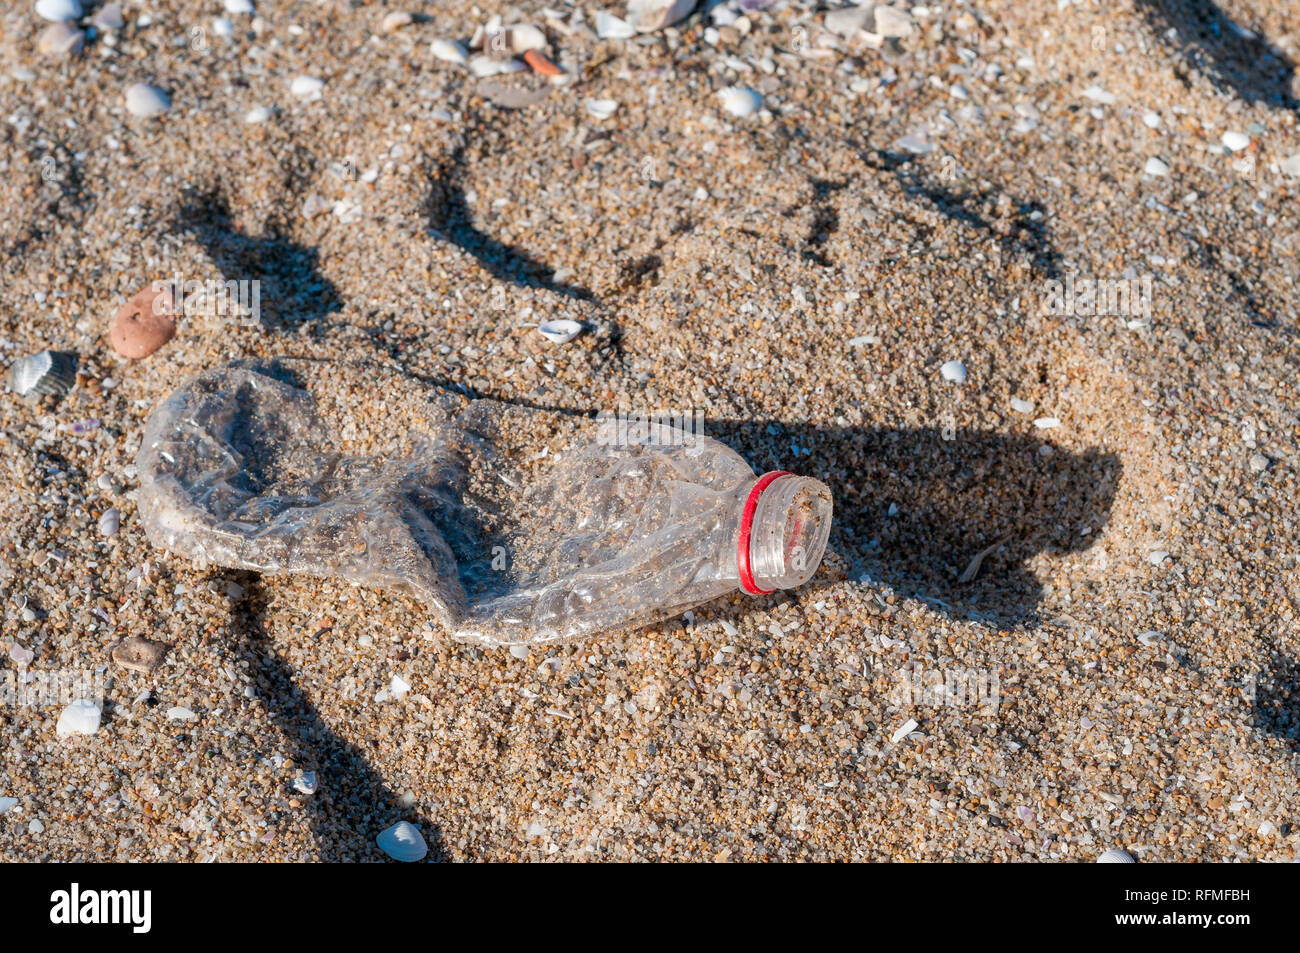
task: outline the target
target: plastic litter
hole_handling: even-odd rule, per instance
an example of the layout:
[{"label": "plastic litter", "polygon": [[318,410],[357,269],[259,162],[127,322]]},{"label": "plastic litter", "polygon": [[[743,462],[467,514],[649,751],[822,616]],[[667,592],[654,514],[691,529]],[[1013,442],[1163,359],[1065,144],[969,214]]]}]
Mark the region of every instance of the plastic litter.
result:
[{"label": "plastic litter", "polygon": [[152,543],[203,564],[267,572],[339,577],[361,586],[401,589],[418,597],[457,639],[493,645],[559,642],[662,620],[740,588],[755,594],[803,585],[822,559],[831,521],[831,491],[817,480],[779,472],[758,477],[739,455],[719,441],[660,423],[629,427],[617,418],[585,420],[577,440],[560,453],[535,453],[548,428],[545,413],[434,388],[409,453],[374,459],[338,452],[309,394],[281,367],[236,364],[204,372],[182,386],[152,413],[138,458],[140,518]]}]

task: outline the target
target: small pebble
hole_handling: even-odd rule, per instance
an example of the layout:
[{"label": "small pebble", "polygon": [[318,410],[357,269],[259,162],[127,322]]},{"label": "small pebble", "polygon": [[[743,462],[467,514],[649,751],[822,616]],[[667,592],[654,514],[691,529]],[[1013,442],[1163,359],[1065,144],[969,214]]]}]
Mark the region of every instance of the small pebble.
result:
[{"label": "small pebble", "polygon": [[1170,171],[1169,165],[1163,160],[1157,157],[1152,156],[1147,159],[1144,168],[1144,173],[1149,176],[1156,177],[1164,177],[1168,175]]},{"label": "small pebble", "polygon": [[117,3],[111,3],[99,8],[91,22],[97,29],[107,31],[114,31],[121,30],[125,25],[121,4]]},{"label": "small pebble", "polygon": [[111,658],[114,663],[128,670],[147,674],[156,670],[162,663],[167,653],[167,645],[137,636],[133,636],[122,640],[112,649]]},{"label": "small pebble", "polygon": [[251,15],[256,11],[252,0],[224,0],[223,6],[226,12],[235,15]]},{"label": "small pebble", "polygon": [[258,124],[266,121],[272,116],[273,112],[270,107],[262,106],[251,108],[247,113],[244,118],[245,123],[252,124]]},{"label": "small pebble", "polygon": [[141,359],[155,352],[174,336],[176,327],[170,290],[163,287],[149,287],[138,293],[119,309],[110,326],[110,341],[114,349],[122,356],[133,359]]},{"label": "small pebble", "polygon": [[325,82],[318,78],[304,75],[296,77],[292,82],[290,88],[292,95],[301,99],[310,99],[319,97]]},{"label": "small pebble", "polygon": [[1026,414],[1030,413],[1034,410],[1035,406],[1034,402],[1016,397],[1012,397],[1010,403],[1013,410],[1019,413]]},{"label": "small pebble", "polygon": [[191,709],[181,706],[173,706],[168,709],[166,713],[167,719],[173,721],[191,721],[196,720],[197,716]]},{"label": "small pebble", "polygon": [[304,771],[302,774],[293,780],[292,785],[295,791],[307,795],[311,795],[316,793],[318,789],[318,780],[315,771]]},{"label": "small pebble", "polygon": [[1267,469],[1269,465],[1269,460],[1264,454],[1256,452],[1250,457],[1249,464],[1251,470],[1255,472],[1261,472]]},{"label": "small pebble", "polygon": [[384,16],[380,24],[380,31],[386,33],[393,33],[414,22],[411,14],[407,12],[393,11]]},{"label": "small pebble", "polygon": [[467,49],[460,42],[444,39],[437,39],[431,43],[430,48],[433,55],[439,60],[460,65],[468,64],[469,58]]},{"label": "small pebble", "polygon": [[1227,131],[1222,136],[1221,140],[1224,146],[1233,151],[1240,151],[1249,147],[1251,140],[1249,136],[1243,133],[1232,131]]}]

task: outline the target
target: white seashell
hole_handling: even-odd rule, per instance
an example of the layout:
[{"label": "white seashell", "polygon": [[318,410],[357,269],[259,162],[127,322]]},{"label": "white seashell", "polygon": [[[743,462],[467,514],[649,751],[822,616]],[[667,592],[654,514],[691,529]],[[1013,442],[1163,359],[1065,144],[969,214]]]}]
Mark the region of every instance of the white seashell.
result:
[{"label": "white seashell", "polygon": [[1221,140],[1224,146],[1233,151],[1240,151],[1249,147],[1251,140],[1249,136],[1240,132],[1228,131],[1222,134]]},{"label": "white seashell", "polygon": [[136,83],[126,89],[125,94],[125,101],[128,112],[139,118],[148,118],[162,114],[170,110],[171,102],[169,96],[165,91],[151,85],[143,83]]},{"label": "white seashell", "polygon": [[234,24],[230,19],[223,17],[219,17],[212,20],[212,31],[217,36],[225,38],[232,36],[234,33]]},{"label": "white seashell", "polygon": [[84,44],[85,33],[70,22],[51,23],[41,34],[37,41],[37,51],[44,56],[63,56],[74,55],[80,52]]},{"label": "white seashell", "polygon": [[1137,863],[1132,857],[1124,851],[1116,848],[1108,850],[1098,857],[1096,863]]},{"label": "white seashell", "polygon": [[0,797],[0,815],[4,815],[6,813],[12,808],[18,804],[18,799],[13,797],[5,796]]},{"label": "white seashell", "polygon": [[1300,153],[1291,156],[1281,163],[1280,167],[1282,172],[1289,176],[1300,177]]},{"label": "white seashell", "polygon": [[555,344],[565,344],[577,337],[583,330],[583,325],[579,322],[569,319],[559,319],[542,323],[537,329],[545,338]]},{"label": "white seashell", "polygon": [[959,384],[963,384],[967,378],[967,370],[964,364],[958,360],[951,360],[944,363],[940,369],[941,376],[948,381]]},{"label": "white seashell", "polygon": [[911,35],[914,29],[912,17],[907,13],[893,7],[881,5],[875,8],[875,33],[886,38],[904,38]]},{"label": "white seashell", "polygon": [[548,45],[546,38],[542,31],[536,27],[528,24],[517,24],[506,28],[511,50],[518,55],[531,50],[545,50]]},{"label": "white seashell", "polygon": [[98,729],[101,722],[102,710],[99,703],[88,699],[80,699],[71,703],[62,710],[56,726],[56,734],[60,739],[75,734],[93,735]]},{"label": "white seashell", "polygon": [[1154,550],[1148,554],[1147,559],[1150,564],[1158,567],[1162,565],[1165,560],[1169,558],[1170,554],[1168,551],[1160,550]]},{"label": "white seashell", "polygon": [[604,120],[609,118],[616,112],[619,107],[619,103],[611,99],[587,99],[584,104],[586,111],[595,118],[599,120]]},{"label": "white seashell", "polygon": [[428,855],[428,847],[418,828],[403,820],[384,831],[376,837],[379,848],[392,858],[402,862],[413,862],[421,860]]},{"label": "white seashell", "polygon": [[399,30],[413,22],[413,16],[407,12],[395,11],[389,13],[382,18],[380,25],[380,31],[387,33],[391,33]]},{"label": "white seashell", "polygon": [[891,744],[897,744],[918,727],[918,723],[913,719],[909,719],[892,734],[891,739]]},{"label": "white seashell", "polygon": [[1144,173],[1149,176],[1156,177],[1164,177],[1168,175],[1170,171],[1169,165],[1163,160],[1157,157],[1152,156],[1147,159],[1144,168]]},{"label": "white seashell", "polygon": [[632,25],[623,19],[602,10],[595,14],[595,28],[598,37],[602,39],[625,39],[633,37],[636,32]]},{"label": "white seashell", "polygon": [[261,123],[269,119],[273,115],[273,111],[270,107],[262,106],[252,108],[244,117],[245,123],[254,124]]},{"label": "white seashell", "polygon": [[442,61],[462,65],[467,64],[469,59],[468,52],[464,45],[457,41],[442,39],[436,39],[429,46],[434,57]]},{"label": "white seashell", "polygon": [[324,81],[316,77],[302,75],[295,78],[291,84],[290,91],[295,97],[306,99],[319,97],[324,85]]},{"label": "white seashell", "polygon": [[92,21],[93,25],[100,30],[111,31],[121,30],[125,25],[125,21],[120,3],[110,3],[98,10]]},{"label": "white seashell", "polygon": [[868,5],[858,5],[832,10],[827,13],[824,22],[827,29],[842,37],[849,38],[854,36],[866,27],[867,21],[872,13],[872,7]]},{"label": "white seashell", "polygon": [[1019,413],[1028,413],[1032,412],[1035,406],[1034,402],[1026,400],[1016,397],[1012,397],[1010,403],[1013,410]]},{"label": "white seashell", "polygon": [[112,507],[104,512],[98,520],[97,528],[100,535],[111,538],[117,534],[120,528],[120,513],[116,507]]},{"label": "white seashell", "polygon": [[411,690],[411,685],[399,675],[395,675],[390,679],[389,692],[392,697],[400,699],[406,695]]},{"label": "white seashell", "polygon": [[1143,645],[1149,647],[1166,638],[1163,634],[1153,630],[1149,630],[1138,635],[1137,640]]},{"label": "white seashell", "polygon": [[1113,104],[1116,100],[1116,96],[1106,90],[1094,85],[1089,87],[1082,92],[1086,98],[1103,105]]},{"label": "white seashell", "polygon": [[762,96],[754,90],[747,87],[739,87],[733,86],[722,89],[717,93],[725,111],[733,116],[742,117],[750,115],[762,108],[763,102]]},{"label": "white seashell", "polygon": [[318,789],[318,780],[315,771],[304,771],[301,775],[293,780],[292,786],[296,792],[308,795],[315,794]]},{"label": "white seashell", "polygon": [[1152,129],[1156,129],[1160,127],[1162,120],[1159,114],[1153,111],[1145,111],[1142,117],[1143,124]]},{"label": "white seashell", "polygon": [[508,73],[514,71],[511,65],[511,61],[498,59],[494,57],[479,54],[469,60],[469,68],[477,76],[481,78]]},{"label": "white seashell", "polygon": [[626,18],[636,31],[643,33],[652,32],[674,24],[689,15],[696,5],[697,0],[628,0]]},{"label": "white seashell", "polygon": [[1040,417],[1033,421],[1035,427],[1041,429],[1053,429],[1059,427],[1061,422],[1057,417]]},{"label": "white seashell", "polygon": [[226,12],[237,15],[241,14],[250,15],[256,12],[252,0],[224,0],[223,6]]},{"label": "white seashell", "polygon": [[166,715],[167,719],[173,721],[192,721],[196,719],[196,714],[191,710],[185,707],[179,706],[173,706],[167,710]]},{"label": "white seashell", "polygon": [[37,0],[34,11],[43,19],[55,23],[75,20],[83,16],[83,11],[79,0]]}]

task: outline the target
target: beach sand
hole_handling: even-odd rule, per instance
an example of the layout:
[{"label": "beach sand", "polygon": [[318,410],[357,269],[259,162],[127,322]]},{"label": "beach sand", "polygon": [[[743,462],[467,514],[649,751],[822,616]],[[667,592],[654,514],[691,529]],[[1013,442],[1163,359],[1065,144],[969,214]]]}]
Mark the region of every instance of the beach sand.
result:
[{"label": "beach sand", "polygon": [[[707,34],[702,16],[639,38],[600,40],[562,0],[494,8],[452,0],[408,7],[416,22],[384,33],[380,4],[264,2],[217,35],[218,2],[127,2],[126,27],[63,60],[35,52],[43,22],[19,2],[0,12],[0,351],[4,364],[47,347],[80,355],[78,382],[62,399],[0,395],[0,675],[87,673],[104,690],[103,722],[93,735],[56,737],[60,703],[1,706],[0,857],[6,860],[384,860],[374,838],[399,819],[418,824],[436,860],[1092,860],[1114,846],[1143,861],[1295,859],[1300,732],[1296,606],[1296,281],[1300,138],[1290,60],[1300,54],[1300,9],[1229,0],[1203,31],[1185,15],[1210,3],[942,3],[919,9],[898,44],[829,34],[816,4],[779,1]],[[412,414],[437,386],[548,410],[534,447],[562,450],[570,422],[602,410],[691,408],[759,471],[781,468],[823,479],[835,494],[835,526],[821,571],[799,591],[727,598],[660,625],[524,654],[454,644],[412,597],[335,582],[195,566],[149,545],[136,508],[134,460],[150,409],[193,374],[235,358],[297,357],[330,427],[351,450],[399,447]],[[260,282],[260,322],[183,322],[175,338],[143,361],[119,359],[106,340],[110,317],[137,290],[174,277]],[[430,53],[437,38],[467,40],[493,14],[545,30],[562,83],[521,72],[482,79]],[[153,675],[124,670],[109,655],[129,635],[165,642],[168,656]],[[164,89],[172,108],[150,120],[126,112],[122,91],[136,81]],[[1100,316],[1079,299],[1096,280],[1136,292]],[[544,341],[534,325],[557,317],[584,321],[588,332],[562,346]],[[717,92],[734,84],[762,94],[762,111],[732,117]],[[299,75],[324,80],[318,99],[290,93]],[[300,771],[317,773],[316,794],[293,789]],[[96,529],[110,507],[121,513],[115,536]],[[585,103],[608,98],[618,109],[599,120]],[[939,372],[954,359],[967,368],[961,385]],[[1225,131],[1249,137],[1246,149],[1224,149]]]}]

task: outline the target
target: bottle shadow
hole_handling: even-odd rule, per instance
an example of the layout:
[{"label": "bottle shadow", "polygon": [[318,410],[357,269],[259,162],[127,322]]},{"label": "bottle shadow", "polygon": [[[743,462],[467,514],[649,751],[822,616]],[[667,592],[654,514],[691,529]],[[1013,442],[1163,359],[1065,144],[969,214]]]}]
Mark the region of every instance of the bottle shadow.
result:
[{"label": "bottle shadow", "polygon": [[1270,653],[1268,668],[1254,678],[1253,719],[1255,730],[1283,739],[1292,751],[1293,764],[1300,773],[1300,687],[1300,661],[1274,648]]},{"label": "bottle shadow", "polygon": [[236,650],[247,654],[250,670],[256,673],[254,689],[279,729],[295,765],[317,773],[318,791],[309,795],[295,795],[304,805],[322,859],[333,861],[381,861],[387,859],[375,841],[380,832],[402,819],[418,825],[429,848],[428,861],[446,859],[440,829],[426,819],[413,817],[413,809],[404,808],[373,766],[374,753],[345,740],[329,727],[307,695],[298,686],[300,675],[292,670],[278,652],[265,624],[269,599],[258,573],[233,571],[222,575],[244,589],[234,613]]},{"label": "bottle shadow", "polygon": [[1230,18],[1212,0],[1138,0],[1138,7],[1153,30],[1163,36],[1173,29],[1176,36],[1166,38],[1190,67],[1206,76],[1221,89],[1229,89],[1239,98],[1248,103],[1260,102],[1294,111],[1299,104],[1292,90],[1296,64],[1289,56],[1265,38],[1245,29]]},{"label": "bottle shadow", "polygon": [[[831,486],[835,514],[828,549],[842,557],[852,578],[872,581],[922,599],[950,617],[1008,626],[1038,622],[1043,588],[1027,564],[1039,554],[1059,555],[1088,549],[1107,522],[1123,466],[1118,455],[1097,448],[1075,453],[1028,434],[956,428],[857,428],[792,426],[769,420],[708,422],[708,434],[740,451],[758,472],[780,469],[816,477]],[[971,567],[978,554],[987,550],[977,566]]]}]

